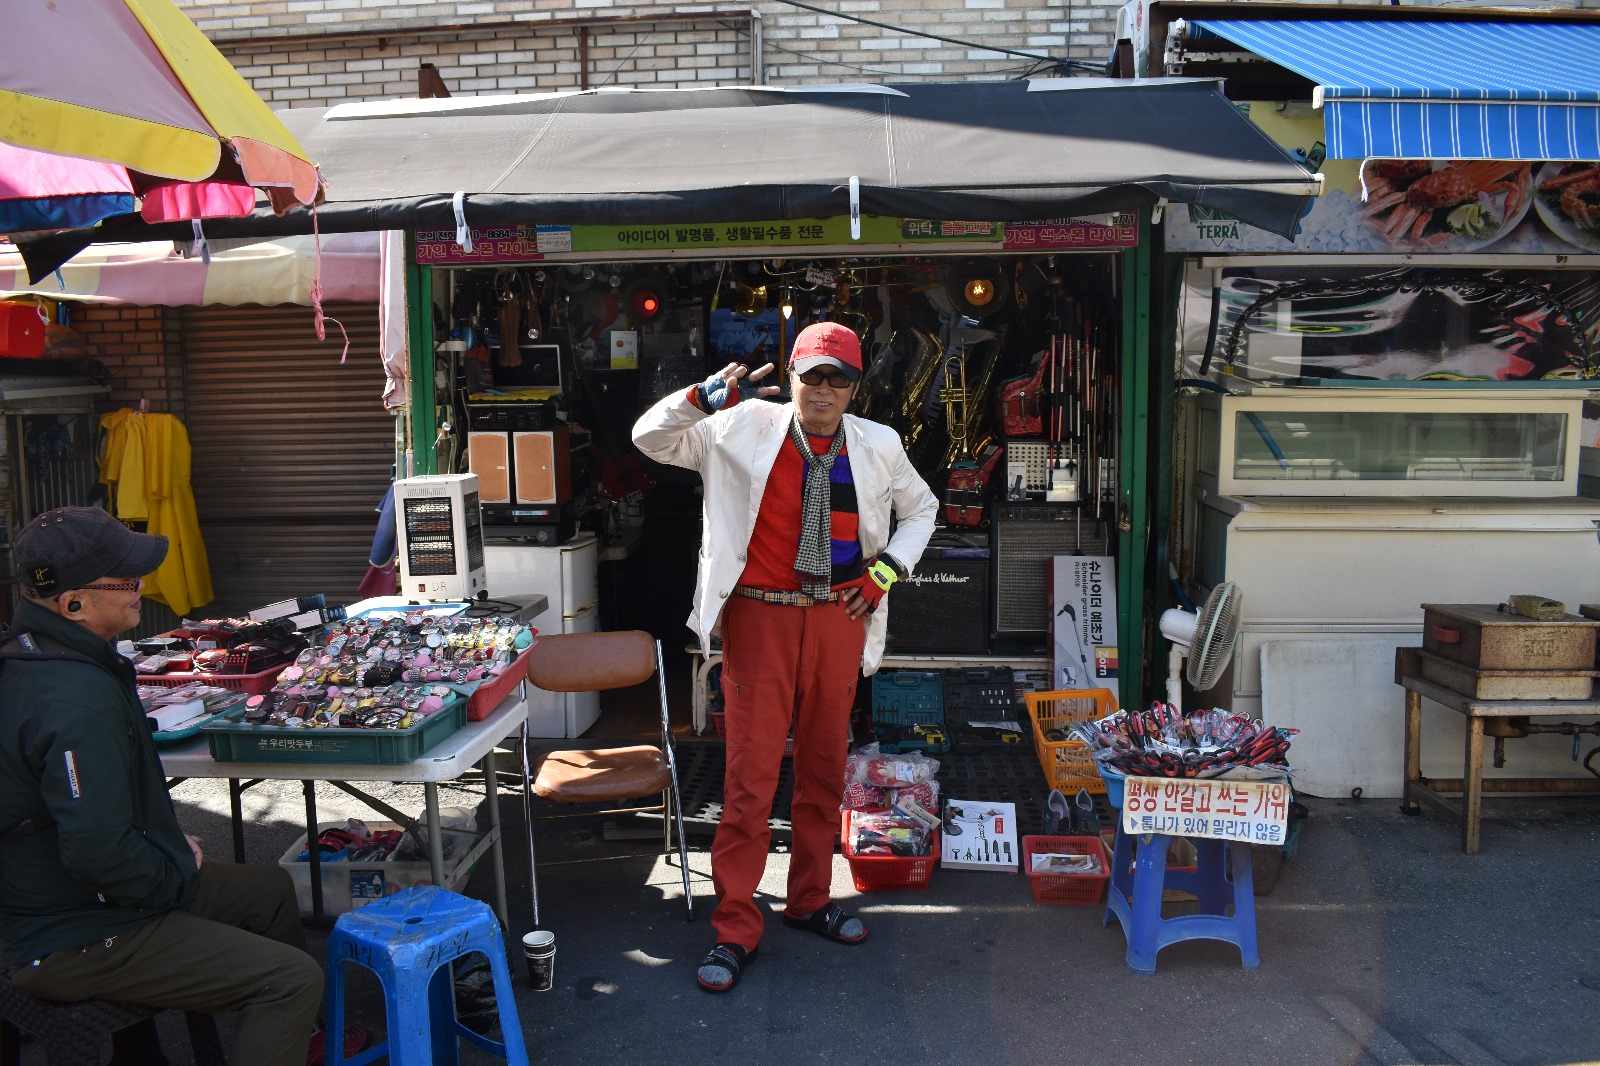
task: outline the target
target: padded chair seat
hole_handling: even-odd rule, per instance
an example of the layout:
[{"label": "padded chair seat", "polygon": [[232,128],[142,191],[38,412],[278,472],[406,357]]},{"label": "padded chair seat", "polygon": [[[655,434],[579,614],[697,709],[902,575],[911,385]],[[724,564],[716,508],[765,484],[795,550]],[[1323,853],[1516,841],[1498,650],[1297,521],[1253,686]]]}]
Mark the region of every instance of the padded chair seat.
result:
[{"label": "padded chair seat", "polygon": [[552,802],[581,804],[634,799],[665,790],[670,782],[669,768],[660,749],[651,744],[598,750],[566,750],[552,752],[544,758],[538,770],[533,788],[536,795]]}]

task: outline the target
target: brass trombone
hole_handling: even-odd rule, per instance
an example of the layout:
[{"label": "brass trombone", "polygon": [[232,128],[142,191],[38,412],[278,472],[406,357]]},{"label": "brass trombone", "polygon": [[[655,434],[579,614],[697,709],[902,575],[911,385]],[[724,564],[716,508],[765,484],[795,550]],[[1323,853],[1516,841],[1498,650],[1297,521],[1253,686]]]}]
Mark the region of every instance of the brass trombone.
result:
[{"label": "brass trombone", "polygon": [[901,401],[897,412],[903,442],[909,451],[920,438],[925,424],[920,415],[920,409],[933,380],[944,362],[944,350],[936,337],[920,329],[913,329],[918,342],[918,352],[906,377]]}]

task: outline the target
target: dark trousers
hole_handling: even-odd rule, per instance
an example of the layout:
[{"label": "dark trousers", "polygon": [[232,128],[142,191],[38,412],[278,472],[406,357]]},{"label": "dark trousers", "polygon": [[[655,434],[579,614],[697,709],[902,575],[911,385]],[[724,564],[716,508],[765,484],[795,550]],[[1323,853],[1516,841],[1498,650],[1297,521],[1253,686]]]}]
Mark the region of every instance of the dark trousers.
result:
[{"label": "dark trousers", "polygon": [[200,869],[196,894],[189,907],[150,920],[108,941],[49,954],[36,966],[22,966],[12,975],[15,988],[40,998],[61,1001],[96,1000],[209,1013],[238,1012],[238,1033],[229,1060],[231,1066],[302,1066],[322,998],[323,971],[307,951],[291,880],[278,868],[207,862]]}]

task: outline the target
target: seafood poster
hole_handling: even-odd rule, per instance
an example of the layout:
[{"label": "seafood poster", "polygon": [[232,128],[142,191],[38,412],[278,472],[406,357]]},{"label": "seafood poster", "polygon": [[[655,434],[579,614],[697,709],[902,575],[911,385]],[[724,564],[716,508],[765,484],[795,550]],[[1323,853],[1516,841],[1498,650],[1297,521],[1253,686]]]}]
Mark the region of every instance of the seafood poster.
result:
[{"label": "seafood poster", "polygon": [[1413,253],[1600,254],[1600,163],[1416,160],[1325,160],[1322,115],[1305,104],[1252,103],[1240,107],[1269,137],[1326,177],[1325,193],[1314,201],[1292,242],[1203,207],[1170,206],[1165,244],[1170,251],[1202,252]]},{"label": "seafood poster", "polygon": [[[1585,365],[1600,362],[1600,272],[1321,264],[1309,273],[1306,267],[1239,265],[1215,270],[1189,265],[1180,298],[1181,335],[1186,376],[1200,376],[1209,347],[1213,373],[1230,364],[1235,373],[1257,380],[1290,379],[1416,381],[1548,381],[1581,377]],[[1570,324],[1575,320],[1591,323],[1585,345]],[[1583,444],[1592,445],[1597,425],[1585,431]]]}]

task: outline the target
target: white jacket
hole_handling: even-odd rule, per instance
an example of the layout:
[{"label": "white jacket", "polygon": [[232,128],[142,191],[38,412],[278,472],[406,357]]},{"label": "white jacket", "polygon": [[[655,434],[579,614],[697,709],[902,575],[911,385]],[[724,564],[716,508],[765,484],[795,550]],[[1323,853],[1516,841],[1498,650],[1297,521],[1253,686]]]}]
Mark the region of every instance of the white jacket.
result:
[{"label": "white jacket", "polygon": [[[658,402],[640,417],[633,430],[634,444],[651,459],[700,472],[704,483],[703,532],[693,610],[688,621],[707,653],[723,607],[746,567],[748,548],[769,475],[794,417],[794,406],[749,398],[729,409],[706,416],[679,390]],[[897,433],[889,426],[845,414],[846,446],[857,500],[859,541],[867,559],[886,552],[910,571],[919,562],[934,528],[938,502],[911,464]],[[869,618],[861,669],[869,675],[875,672],[884,650],[888,610],[894,598],[893,589]],[[899,521],[890,537],[891,511]]]}]

